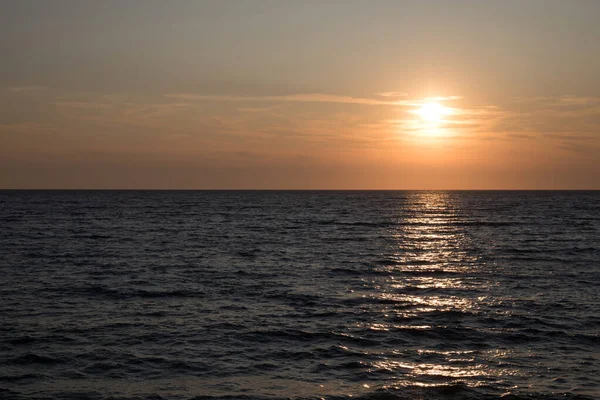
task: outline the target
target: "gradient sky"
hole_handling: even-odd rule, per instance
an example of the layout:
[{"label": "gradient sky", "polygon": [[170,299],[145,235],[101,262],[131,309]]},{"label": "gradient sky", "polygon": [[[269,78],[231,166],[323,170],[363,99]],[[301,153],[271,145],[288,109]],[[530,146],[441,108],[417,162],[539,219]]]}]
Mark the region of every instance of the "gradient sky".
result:
[{"label": "gradient sky", "polygon": [[[0,188],[365,189],[600,189],[600,0],[401,1],[255,0],[174,1],[152,0],[38,0],[0,1]],[[418,112],[422,106],[434,103],[448,111],[440,121],[425,121]]]}]

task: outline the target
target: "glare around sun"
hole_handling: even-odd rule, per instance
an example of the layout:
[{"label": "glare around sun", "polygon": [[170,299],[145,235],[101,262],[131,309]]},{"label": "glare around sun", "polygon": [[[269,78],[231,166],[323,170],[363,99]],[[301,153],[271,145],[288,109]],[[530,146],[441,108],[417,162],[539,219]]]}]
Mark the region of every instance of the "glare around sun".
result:
[{"label": "glare around sun", "polygon": [[424,121],[434,123],[442,121],[444,117],[451,114],[451,109],[434,102],[429,102],[424,105],[414,112],[420,116]]}]

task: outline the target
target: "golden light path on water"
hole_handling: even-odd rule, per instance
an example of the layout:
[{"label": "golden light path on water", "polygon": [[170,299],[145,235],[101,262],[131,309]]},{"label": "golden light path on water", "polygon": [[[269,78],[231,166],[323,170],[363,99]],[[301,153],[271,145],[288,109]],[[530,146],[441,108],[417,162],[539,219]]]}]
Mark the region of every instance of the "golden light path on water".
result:
[{"label": "golden light path on water", "polygon": [[[376,361],[371,366],[373,370],[387,371],[395,377],[386,383],[382,388],[397,388],[405,386],[437,386],[467,380],[469,386],[482,386],[491,380],[497,381],[517,373],[513,370],[493,367],[478,362],[483,352],[486,359],[504,358],[508,352],[502,350],[454,349],[442,342],[432,343],[430,332],[458,327],[462,329],[479,329],[463,325],[462,320],[465,315],[481,313],[480,307],[486,300],[486,296],[461,295],[470,291],[485,293],[489,283],[473,278],[486,264],[470,250],[475,247],[461,223],[461,206],[451,194],[445,193],[412,193],[408,203],[413,210],[409,215],[398,220],[398,224],[388,232],[395,240],[396,250],[389,255],[390,264],[378,268],[388,273],[375,287],[374,295],[385,304],[391,304],[381,309],[381,321],[374,321],[368,328],[374,331],[400,331],[423,335],[423,346],[418,349],[401,347],[385,360]],[[383,322],[391,318],[398,323]]]}]

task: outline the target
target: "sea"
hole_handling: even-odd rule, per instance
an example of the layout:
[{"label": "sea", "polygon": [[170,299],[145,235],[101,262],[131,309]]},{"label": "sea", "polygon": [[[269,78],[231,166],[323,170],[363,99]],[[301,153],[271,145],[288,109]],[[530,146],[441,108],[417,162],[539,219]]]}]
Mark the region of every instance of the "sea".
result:
[{"label": "sea", "polygon": [[600,191],[4,191],[0,191],[0,399],[241,399],[250,400],[289,399],[600,399]]}]

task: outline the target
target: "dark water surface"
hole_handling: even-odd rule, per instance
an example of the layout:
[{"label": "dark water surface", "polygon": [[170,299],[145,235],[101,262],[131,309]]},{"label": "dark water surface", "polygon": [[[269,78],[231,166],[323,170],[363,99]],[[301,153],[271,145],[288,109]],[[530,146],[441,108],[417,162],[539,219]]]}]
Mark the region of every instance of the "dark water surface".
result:
[{"label": "dark water surface", "polygon": [[5,191],[0,193],[0,398],[114,399],[265,398],[454,399],[505,398],[600,398],[600,192],[279,192]]}]

